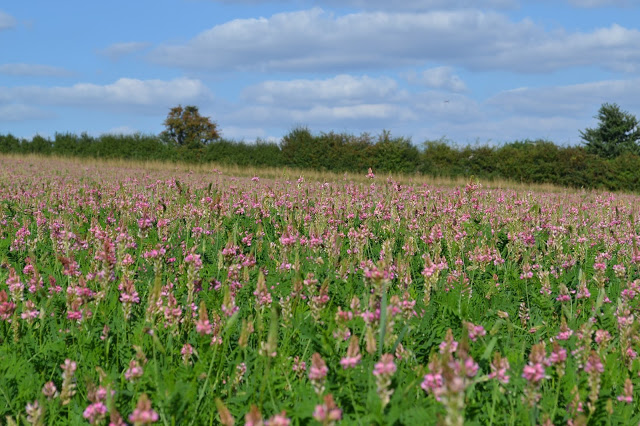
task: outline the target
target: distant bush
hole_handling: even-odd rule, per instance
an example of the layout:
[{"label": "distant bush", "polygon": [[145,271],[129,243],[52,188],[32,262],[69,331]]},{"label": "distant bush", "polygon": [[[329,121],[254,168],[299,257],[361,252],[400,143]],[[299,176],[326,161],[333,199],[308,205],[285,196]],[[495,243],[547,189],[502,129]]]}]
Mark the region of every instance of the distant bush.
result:
[{"label": "distant bush", "polygon": [[588,128],[584,131],[580,131],[581,137],[585,143],[585,148],[588,152],[604,158],[615,158],[624,154],[629,153],[638,155],[640,152],[640,123],[636,117],[620,108],[617,104],[604,103],[599,110],[595,118],[599,119],[599,124],[597,128]]},{"label": "distant bush", "polygon": [[214,163],[251,167],[284,167],[329,171],[364,173],[370,166],[375,172],[416,173],[437,177],[456,178],[474,176],[480,179],[504,179],[527,183],[542,183],[579,188],[594,188],[611,190],[640,191],[640,156],[632,152],[625,152],[614,158],[604,158],[581,146],[559,146],[548,140],[522,140],[495,146],[458,146],[445,139],[425,141],[419,148],[407,138],[394,137],[386,130],[376,136],[365,133],[358,135],[334,132],[314,134],[306,127],[297,127],[286,134],[279,143],[259,140],[254,143],[221,139],[206,144],[180,146],[163,136],[137,134],[131,135],[106,134],[96,137],[86,134],[56,133],[53,140],[37,135],[30,140],[9,135],[0,135],[0,153],[23,153],[115,159],[149,160],[202,163]]}]

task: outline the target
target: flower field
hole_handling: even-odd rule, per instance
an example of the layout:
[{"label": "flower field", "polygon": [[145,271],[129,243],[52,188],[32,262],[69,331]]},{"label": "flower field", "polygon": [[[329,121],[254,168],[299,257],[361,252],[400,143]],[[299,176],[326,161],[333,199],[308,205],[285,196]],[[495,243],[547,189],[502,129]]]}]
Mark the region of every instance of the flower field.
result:
[{"label": "flower field", "polygon": [[464,186],[441,186],[374,175],[318,180],[283,171],[282,176],[236,176],[220,170],[193,171],[131,163],[81,163],[60,159],[0,157],[0,424],[162,424],[166,425],[433,424],[639,424],[640,350],[638,311],[640,296],[640,196],[572,191],[542,192],[487,188],[472,180]]}]

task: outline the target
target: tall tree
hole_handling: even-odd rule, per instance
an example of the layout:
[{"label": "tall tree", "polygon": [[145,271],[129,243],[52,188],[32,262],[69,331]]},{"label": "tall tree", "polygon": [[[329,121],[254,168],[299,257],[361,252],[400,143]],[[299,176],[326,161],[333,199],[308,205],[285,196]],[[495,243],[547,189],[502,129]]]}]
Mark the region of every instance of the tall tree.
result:
[{"label": "tall tree", "polygon": [[197,106],[178,106],[171,109],[164,123],[166,130],[162,132],[162,136],[167,137],[178,145],[183,146],[197,148],[201,147],[212,141],[220,138],[220,134],[217,128],[217,124],[211,121],[209,117],[201,116]]},{"label": "tall tree", "polygon": [[614,158],[624,153],[628,152],[640,154],[640,129],[638,121],[636,117],[626,111],[622,111],[617,104],[604,103],[599,110],[598,115],[593,118],[599,119],[599,126],[593,129],[588,128],[584,131],[580,131],[581,138],[585,141],[585,147],[588,153],[592,153],[604,158]]}]

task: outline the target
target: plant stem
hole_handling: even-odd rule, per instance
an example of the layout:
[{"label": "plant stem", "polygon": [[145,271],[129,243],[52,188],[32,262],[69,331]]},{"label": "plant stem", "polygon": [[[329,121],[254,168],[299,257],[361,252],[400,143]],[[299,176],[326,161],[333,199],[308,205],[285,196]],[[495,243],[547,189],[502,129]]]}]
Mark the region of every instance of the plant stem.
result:
[{"label": "plant stem", "polygon": [[493,393],[492,398],[492,403],[490,415],[490,425],[493,425],[495,412],[495,408],[497,396],[499,385],[498,383],[494,383]]},{"label": "plant stem", "polygon": [[[198,413],[198,409],[206,391],[213,368],[214,362],[216,358],[217,354],[218,344],[214,348],[214,349],[208,370],[204,385],[200,389],[199,395],[196,404],[195,408],[194,413]],[[195,423],[196,416],[194,416],[189,424],[191,426]]]}]

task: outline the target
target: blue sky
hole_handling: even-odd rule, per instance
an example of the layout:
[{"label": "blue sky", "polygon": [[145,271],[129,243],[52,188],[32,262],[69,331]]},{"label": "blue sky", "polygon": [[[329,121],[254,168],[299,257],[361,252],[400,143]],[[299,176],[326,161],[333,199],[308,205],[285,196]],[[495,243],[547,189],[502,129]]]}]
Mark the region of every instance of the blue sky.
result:
[{"label": "blue sky", "polygon": [[412,139],[415,144],[444,137],[461,144],[506,142],[526,138],[545,138],[560,144],[580,144],[579,130],[598,125],[593,117],[603,102],[615,103],[640,118],[640,0],[285,0],[269,2],[257,0],[113,0],[108,2],[32,0],[5,2],[0,6],[0,134],[53,136],[56,132],[121,133],[160,133],[169,108],[178,105],[197,105],[203,114],[215,120],[225,137],[240,140],[277,140],[296,126],[306,126],[315,132],[335,131],[380,133],[384,129]]}]

